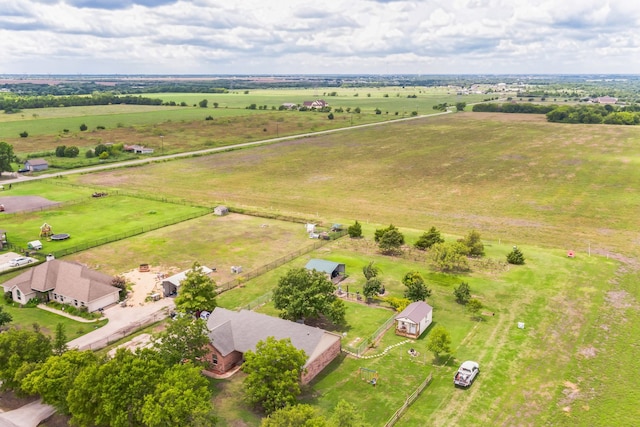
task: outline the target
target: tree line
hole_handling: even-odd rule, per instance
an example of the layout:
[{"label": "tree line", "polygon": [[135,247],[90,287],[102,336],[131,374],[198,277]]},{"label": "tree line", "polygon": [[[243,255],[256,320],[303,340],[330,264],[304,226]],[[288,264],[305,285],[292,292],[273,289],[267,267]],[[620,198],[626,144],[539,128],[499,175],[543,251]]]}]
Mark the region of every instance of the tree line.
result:
[{"label": "tree line", "polygon": [[79,96],[75,95],[67,96],[34,96],[18,97],[12,96],[0,97],[0,109],[8,113],[16,112],[23,109],[27,109],[57,107],[84,106],[119,104],[148,105],[162,105],[162,100],[157,98],[148,98],[140,96],[126,95],[119,95],[108,93],[100,93],[89,96]]}]

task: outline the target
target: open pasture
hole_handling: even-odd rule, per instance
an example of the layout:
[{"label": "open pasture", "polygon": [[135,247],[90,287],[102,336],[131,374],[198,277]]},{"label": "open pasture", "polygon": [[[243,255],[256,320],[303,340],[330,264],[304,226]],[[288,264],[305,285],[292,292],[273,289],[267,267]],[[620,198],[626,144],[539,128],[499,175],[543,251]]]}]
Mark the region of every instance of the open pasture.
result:
[{"label": "open pasture", "polygon": [[640,181],[637,165],[640,130],[632,127],[548,124],[542,116],[461,113],[348,131],[209,156],[75,177],[70,179],[117,188],[135,184],[145,191],[196,200],[211,197],[229,204],[323,218],[347,224],[358,218],[362,223],[389,224],[426,229],[434,224],[444,232],[461,235],[476,227],[487,238],[542,244],[564,249],[586,250],[588,246],[604,255],[607,251],[636,251],[635,220],[640,194],[632,183]]}]

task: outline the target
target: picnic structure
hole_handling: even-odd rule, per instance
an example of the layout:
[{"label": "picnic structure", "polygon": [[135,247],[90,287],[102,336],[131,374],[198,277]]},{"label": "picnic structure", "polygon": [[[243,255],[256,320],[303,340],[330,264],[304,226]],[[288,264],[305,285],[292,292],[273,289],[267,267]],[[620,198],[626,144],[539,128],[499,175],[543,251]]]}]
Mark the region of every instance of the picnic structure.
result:
[{"label": "picnic structure", "polygon": [[247,350],[255,351],[257,343],[265,340],[269,337],[273,337],[278,340],[289,338],[293,346],[305,352],[307,358],[301,378],[302,384],[307,384],[341,353],[341,336],[325,330],[247,310],[242,310],[238,312],[222,308],[217,306],[210,315],[207,321],[208,335],[211,343],[207,344],[208,353],[205,357],[209,363],[206,369],[215,374],[225,374],[243,363],[243,355]]},{"label": "picnic structure", "polygon": [[304,267],[308,270],[315,270],[327,274],[333,283],[338,283],[345,278],[346,270],[345,264],[326,260],[318,259],[310,259]]},{"label": "picnic structure", "polygon": [[395,331],[396,335],[398,335],[417,339],[429,326],[432,322],[432,314],[433,310],[430,305],[423,301],[417,301],[410,304],[401,312],[395,317],[396,326]]},{"label": "picnic structure", "polygon": [[[163,289],[163,293],[165,297],[174,296],[178,294],[181,282],[185,279],[187,274],[192,270],[190,269],[184,271],[163,279],[162,284]],[[206,266],[201,266],[200,268],[204,274],[209,275],[214,271]]]},{"label": "picnic structure", "polygon": [[53,301],[74,306],[92,312],[118,302],[120,289],[111,285],[113,277],[91,269],[78,263],[53,259],[29,269],[20,275],[2,284],[5,292],[10,292],[14,301],[24,305],[32,298],[37,298],[43,302]]}]

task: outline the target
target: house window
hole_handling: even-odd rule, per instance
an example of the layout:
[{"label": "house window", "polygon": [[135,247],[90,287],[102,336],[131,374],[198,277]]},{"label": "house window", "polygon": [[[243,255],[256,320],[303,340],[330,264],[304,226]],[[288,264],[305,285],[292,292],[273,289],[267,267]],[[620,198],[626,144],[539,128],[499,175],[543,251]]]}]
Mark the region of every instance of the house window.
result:
[{"label": "house window", "polygon": [[58,297],[58,296],[55,292],[53,295],[54,300],[55,299],[59,298]]},{"label": "house window", "polygon": [[78,301],[76,300],[74,300],[74,305],[77,306],[78,306]]},{"label": "house window", "polygon": [[81,302],[81,306],[83,306],[84,308],[85,304],[84,302],[83,302]]},{"label": "house window", "polygon": [[16,289],[16,291],[17,299],[21,299],[21,293],[19,289]]},{"label": "house window", "polygon": [[218,358],[217,354],[214,353],[212,357],[212,361],[213,365],[218,365]]}]

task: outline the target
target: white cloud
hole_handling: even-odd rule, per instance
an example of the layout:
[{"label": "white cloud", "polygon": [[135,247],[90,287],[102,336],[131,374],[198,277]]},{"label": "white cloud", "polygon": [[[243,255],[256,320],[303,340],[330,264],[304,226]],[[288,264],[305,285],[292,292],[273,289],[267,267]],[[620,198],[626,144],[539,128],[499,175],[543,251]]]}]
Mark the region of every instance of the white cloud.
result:
[{"label": "white cloud", "polygon": [[640,72],[640,40],[634,30],[640,23],[640,2],[624,2],[616,0],[447,0],[330,0],[320,3],[297,0],[244,0],[238,2],[203,0],[0,0],[0,73],[386,73],[555,73]]}]

